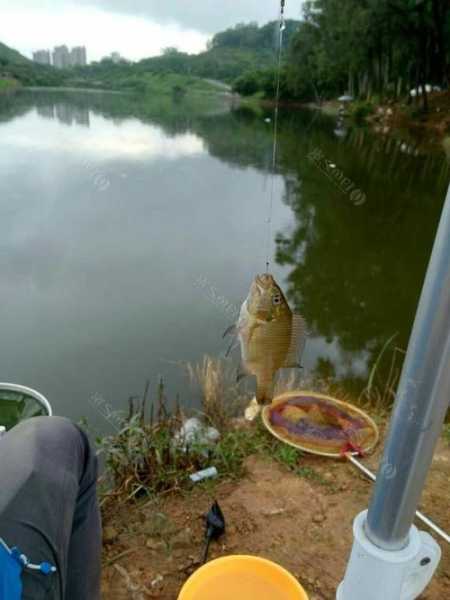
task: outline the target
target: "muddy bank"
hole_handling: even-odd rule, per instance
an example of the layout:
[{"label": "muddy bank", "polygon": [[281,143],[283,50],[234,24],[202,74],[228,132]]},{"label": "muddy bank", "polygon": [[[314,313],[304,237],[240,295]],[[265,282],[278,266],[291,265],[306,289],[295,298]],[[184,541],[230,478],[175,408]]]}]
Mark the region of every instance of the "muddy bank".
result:
[{"label": "muddy bank", "polygon": [[[203,516],[215,497],[219,500],[227,521],[226,536],[211,546],[211,558],[234,554],[255,554],[276,561],[297,577],[309,594],[311,600],[333,600],[338,583],[342,579],[352,543],[352,522],[355,515],[367,507],[372,485],[348,463],[305,455],[299,457],[299,470],[295,473],[268,457],[254,456],[246,460],[246,475],[238,481],[224,481],[217,484],[198,487],[183,495],[163,495],[157,500],[118,507],[105,521],[103,597],[114,600],[157,598],[164,600],[175,600],[185,580],[199,566],[204,532]],[[450,530],[450,515],[448,509],[448,484],[450,477],[450,444],[442,440],[435,454],[432,469],[423,495],[421,509],[446,530]],[[439,600],[450,596],[450,548],[442,543],[443,556],[437,574],[421,598],[425,600]],[[380,458],[381,446],[376,453],[363,461],[375,471]]]},{"label": "muddy bank", "polygon": [[397,103],[378,105],[372,114],[367,117],[367,121],[371,124],[377,133],[387,134],[393,131],[407,131],[418,140],[424,143],[442,143],[444,139],[450,135],[450,92],[436,92],[429,95],[429,111],[424,113],[417,102],[409,105],[402,103]]},{"label": "muddy bank", "polygon": [[445,92],[431,92],[428,97],[429,110],[425,113],[421,110],[421,99],[413,99],[411,103],[388,101],[383,103],[367,101],[355,101],[344,105],[336,100],[327,101],[320,105],[312,103],[306,106],[310,109],[319,110],[329,115],[353,121],[360,124],[368,124],[374,132],[383,136],[393,135],[404,140],[408,140],[416,146],[424,148],[438,148],[444,146],[447,155],[450,159],[450,91]]}]

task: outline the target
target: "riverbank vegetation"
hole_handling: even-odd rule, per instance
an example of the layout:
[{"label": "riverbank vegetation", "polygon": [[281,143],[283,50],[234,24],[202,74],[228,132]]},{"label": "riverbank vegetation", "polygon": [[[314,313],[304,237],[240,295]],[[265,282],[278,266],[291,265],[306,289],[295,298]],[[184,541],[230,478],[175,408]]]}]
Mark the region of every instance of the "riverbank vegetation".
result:
[{"label": "riverbank vegetation", "polygon": [[10,78],[4,78],[0,77],[0,94],[9,93],[14,91],[19,88],[19,84],[16,79]]},{"label": "riverbank vegetation", "polygon": [[188,93],[215,93],[226,90],[226,85],[223,89],[214,83],[193,75],[181,74],[174,72],[144,72],[138,73],[131,69],[117,65],[109,65],[106,69],[103,64],[98,73],[95,66],[86,76],[72,76],[65,81],[65,85],[70,88],[82,88],[142,93],[148,96],[161,95],[171,95],[179,98],[183,97]]}]

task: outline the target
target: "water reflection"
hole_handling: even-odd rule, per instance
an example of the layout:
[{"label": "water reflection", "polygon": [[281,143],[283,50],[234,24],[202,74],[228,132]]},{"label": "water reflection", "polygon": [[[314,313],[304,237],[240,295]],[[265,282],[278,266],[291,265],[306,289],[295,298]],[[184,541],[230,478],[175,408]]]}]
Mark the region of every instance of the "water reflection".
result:
[{"label": "water reflection", "polygon": [[90,115],[89,110],[85,107],[79,107],[64,103],[50,103],[43,105],[38,105],[36,108],[37,112],[41,117],[49,119],[56,119],[61,123],[70,126],[73,124],[89,127],[90,125]]},{"label": "water reflection", "polygon": [[203,140],[195,134],[186,132],[169,138],[161,127],[143,123],[133,118],[117,125],[100,115],[89,116],[90,129],[74,128],[68,132],[66,125],[70,123],[77,123],[76,114],[66,110],[62,111],[57,104],[54,114],[56,119],[52,124],[30,114],[26,122],[15,121],[2,131],[2,142],[14,152],[57,152],[74,160],[91,160],[107,161],[125,159],[145,161],[158,159],[175,160],[184,156],[202,155],[205,151]]},{"label": "water reflection", "polygon": [[[291,269],[287,279],[289,294],[303,312],[318,341],[318,360],[313,367],[320,375],[324,364],[332,365],[329,370],[340,379],[352,380],[358,388],[358,379],[366,377],[385,342],[394,334],[398,333],[395,344],[406,349],[410,330],[449,178],[448,164],[438,155],[403,155],[397,142],[372,137],[366,130],[352,130],[346,143],[334,143],[324,131],[317,130],[307,139],[297,136],[286,137],[283,147],[283,165],[297,173],[297,184],[286,189],[285,201],[292,209],[295,216],[295,227],[288,232],[280,232],[277,239],[279,263]],[[366,202],[354,205],[342,189],[298,157],[307,155],[311,148],[321,148],[322,153],[365,193]],[[386,373],[389,366],[389,357],[381,369]]]},{"label": "water reflection", "polygon": [[[0,103],[0,217],[3,227],[0,256],[3,343],[0,353],[3,377],[41,389],[55,403],[58,413],[90,417],[89,398],[97,393],[119,408],[148,376],[155,385],[161,373],[169,383],[169,396],[181,391],[183,401],[199,401],[180,374],[179,360],[199,360],[205,352],[218,355],[223,349],[221,334],[230,323],[229,306],[239,306],[255,273],[263,269],[272,134],[263,114],[219,106],[193,107],[186,101],[162,104],[128,96],[97,94],[23,94]],[[404,153],[397,139],[374,137],[366,130],[348,128],[345,136],[336,137],[334,121],[308,111],[281,115],[280,153],[275,182],[273,272],[286,289],[291,303],[305,315],[312,333],[304,359],[305,371],[324,377],[335,377],[356,394],[385,341],[397,332],[396,344],[405,348],[449,177],[448,164],[439,153]],[[338,186],[307,158],[317,150],[365,195],[366,201],[356,206],[344,185]]]},{"label": "water reflection", "polygon": [[347,124],[345,117],[340,115],[336,121],[336,125],[334,131],[335,136],[339,138],[345,138],[347,134],[348,131]]},{"label": "water reflection", "polygon": [[[239,170],[208,155],[204,135],[189,123],[190,116],[172,115],[166,132],[161,121],[137,120],[137,115],[116,106],[91,107],[91,128],[69,127],[36,114],[34,101],[20,97],[13,110],[21,114],[0,124],[0,217],[3,227],[0,256],[2,304],[0,311],[3,343],[0,348],[3,379],[18,381],[41,390],[51,399],[57,413],[79,418],[86,414],[94,424],[103,424],[88,400],[97,393],[117,409],[126,405],[128,395],[138,393],[147,376],[155,389],[160,374],[166,378],[169,398],[179,392],[184,402],[198,401],[187,385],[178,361],[200,360],[206,351],[217,355],[222,349],[222,333],[229,324],[230,314],[211,302],[206,292],[195,283],[204,276],[221,296],[233,302],[240,299],[254,273],[264,265],[264,215],[259,213],[265,177],[254,169]],[[291,209],[280,203],[273,212],[279,223],[287,224]],[[108,178],[110,186],[102,190],[96,184],[97,172]],[[281,177],[275,183],[275,194],[280,198],[283,188]]]}]

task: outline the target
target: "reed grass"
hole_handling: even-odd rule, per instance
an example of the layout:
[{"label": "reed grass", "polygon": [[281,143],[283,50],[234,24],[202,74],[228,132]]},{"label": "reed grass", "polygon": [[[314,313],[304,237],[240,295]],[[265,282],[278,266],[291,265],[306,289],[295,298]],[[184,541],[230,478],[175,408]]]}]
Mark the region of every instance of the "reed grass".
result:
[{"label": "reed grass", "polygon": [[202,362],[198,364],[187,363],[186,368],[191,384],[199,388],[201,393],[201,413],[206,421],[222,433],[230,430],[233,418],[243,414],[244,407],[249,403],[249,396],[242,392],[237,382],[235,368],[229,360],[204,356]]},{"label": "reed grass", "polygon": [[378,414],[385,413],[392,408],[396,397],[396,392],[400,378],[405,351],[399,347],[395,346],[392,352],[388,374],[386,379],[382,378],[379,372],[382,358],[387,351],[388,347],[392,342],[396,336],[392,336],[385,344],[380,352],[378,357],[371,370],[367,385],[363,390],[358,399],[358,403],[364,407],[373,409]]}]

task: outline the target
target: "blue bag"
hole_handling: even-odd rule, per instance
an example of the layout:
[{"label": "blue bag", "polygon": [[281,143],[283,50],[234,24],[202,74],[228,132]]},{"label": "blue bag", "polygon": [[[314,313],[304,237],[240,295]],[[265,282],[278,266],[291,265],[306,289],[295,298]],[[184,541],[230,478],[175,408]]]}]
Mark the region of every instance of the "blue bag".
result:
[{"label": "blue bag", "polygon": [[42,563],[39,565],[32,565],[28,560],[17,548],[10,549],[0,537],[0,600],[22,600],[22,584],[21,577],[23,569],[27,568],[38,571],[45,575],[56,572],[56,568],[48,563]]},{"label": "blue bag", "polygon": [[0,540],[0,600],[21,600],[22,596],[22,587],[21,574],[24,566],[14,557],[11,550]]}]

